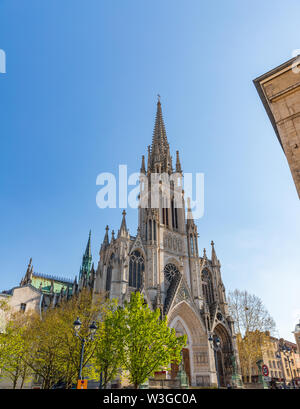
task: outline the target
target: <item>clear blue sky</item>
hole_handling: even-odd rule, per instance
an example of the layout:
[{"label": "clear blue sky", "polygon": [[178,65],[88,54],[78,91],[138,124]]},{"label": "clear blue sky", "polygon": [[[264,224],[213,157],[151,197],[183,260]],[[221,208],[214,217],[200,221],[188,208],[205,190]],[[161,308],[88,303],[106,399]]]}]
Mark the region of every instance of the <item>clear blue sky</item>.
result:
[{"label": "clear blue sky", "polygon": [[[245,289],[261,297],[277,324],[280,335],[293,340],[291,332],[300,314],[299,201],[285,157],[252,82],[254,78],[291,58],[293,50],[300,48],[299,24],[300,4],[298,0],[228,1],[88,0],[0,0],[0,48],[5,50],[7,58],[7,74],[0,74],[0,123],[1,149],[0,172],[1,197],[0,208],[0,289],[6,289],[18,284],[25,271],[28,261],[32,256],[35,271],[69,277],[78,273],[89,230],[92,229],[93,260],[98,263],[98,254],[106,223],[117,231],[121,221],[121,210],[100,210],[95,203],[97,174],[104,171],[115,173],[119,164],[128,164],[129,171],[138,171],[142,155],[151,141],[156,105],[156,94],[160,92],[168,138],[173,156],[179,148],[184,172],[205,172],[205,215],[198,223],[199,248],[206,247],[210,256],[210,240],[214,240],[227,290]],[[127,221],[132,235],[136,233],[137,211],[128,209]]]}]

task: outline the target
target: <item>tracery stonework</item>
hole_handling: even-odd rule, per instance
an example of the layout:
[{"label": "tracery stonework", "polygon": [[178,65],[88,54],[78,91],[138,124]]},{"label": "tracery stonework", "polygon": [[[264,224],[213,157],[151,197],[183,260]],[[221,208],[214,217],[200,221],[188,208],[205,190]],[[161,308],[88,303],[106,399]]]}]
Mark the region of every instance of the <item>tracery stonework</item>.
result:
[{"label": "tracery stonework", "polygon": [[164,248],[171,250],[172,250],[175,252],[181,253],[183,250],[182,238],[177,237],[173,234],[167,233],[165,233],[164,238]]}]

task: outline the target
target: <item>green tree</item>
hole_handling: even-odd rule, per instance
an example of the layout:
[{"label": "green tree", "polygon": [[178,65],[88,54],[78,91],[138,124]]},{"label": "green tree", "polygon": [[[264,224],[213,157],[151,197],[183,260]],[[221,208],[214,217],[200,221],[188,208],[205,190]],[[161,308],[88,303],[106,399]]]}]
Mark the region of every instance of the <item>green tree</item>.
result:
[{"label": "green tree", "polygon": [[181,351],[186,343],[186,335],[177,337],[174,329],[170,329],[167,325],[167,319],[160,319],[160,310],[151,311],[139,292],[131,294],[130,302],[126,302],[124,308],[119,311],[122,325],[120,333],[121,337],[119,342],[123,344],[124,351],[123,360],[123,367],[129,374],[129,379],[136,389],[150,377],[148,376],[153,376],[154,372],[165,368],[169,369],[171,362],[179,363],[181,359]]},{"label": "green tree", "polygon": [[42,320],[38,315],[34,318],[31,324],[27,329],[25,335],[28,347],[28,352],[26,356],[26,362],[35,374],[37,376],[42,379],[42,389],[50,389],[54,384],[60,380],[63,374],[61,364],[61,355],[62,341],[56,309],[49,309],[44,315]]},{"label": "green tree", "polygon": [[84,350],[82,370],[83,377],[91,379],[96,379],[97,375],[97,368],[93,365],[95,352],[102,332],[103,321],[108,313],[111,309],[111,301],[107,300],[103,294],[99,294],[93,297],[89,290],[84,289],[77,295],[72,297],[70,300],[63,302],[57,310],[58,320],[58,325],[60,329],[61,347],[60,354],[61,366],[63,374],[63,378],[69,388],[77,382],[80,364],[81,350],[81,342],[80,338],[75,336],[74,331],[73,323],[78,316],[82,323],[79,335],[83,338],[89,338],[89,327],[94,320],[98,328],[93,339],[86,342]]},{"label": "green tree", "polygon": [[0,377],[4,376],[3,375],[3,367],[6,361],[7,357],[9,353],[8,348],[9,337],[7,336],[6,325],[6,318],[8,314],[10,309],[6,300],[0,300]]},{"label": "green tree", "polygon": [[116,377],[120,371],[124,354],[123,334],[122,327],[123,329],[123,324],[122,320],[124,315],[122,309],[119,308],[115,310],[111,309],[106,316],[98,331],[96,345],[95,355],[93,360],[93,364],[102,380],[102,387],[106,389],[108,382],[116,378]]},{"label": "green tree", "polygon": [[15,389],[19,380],[20,380],[20,388],[22,388],[25,381],[29,378],[31,371],[24,359],[26,354],[27,348],[26,341],[24,334],[26,327],[31,319],[31,315],[18,312],[13,313],[12,310],[6,301],[0,301],[0,312],[3,318],[0,331],[0,375],[11,380],[13,389]]},{"label": "green tree", "polygon": [[32,317],[28,314],[26,315],[22,313],[18,312],[11,315],[9,320],[6,325],[6,329],[4,335],[6,343],[6,357],[3,363],[3,371],[5,374],[12,382],[13,389],[15,389],[19,380],[21,390],[25,381],[29,379],[32,371],[26,362],[26,356],[28,348],[28,344],[24,335],[27,327]]},{"label": "green tree", "polygon": [[[35,374],[42,378],[42,388],[49,389],[57,382],[62,381],[66,383],[66,387],[69,388],[77,381],[79,371],[81,352],[81,342],[80,338],[75,336],[73,324],[78,315],[82,323],[79,333],[80,337],[87,338],[89,334],[89,327],[94,320],[101,326],[101,321],[105,315],[108,303],[103,296],[93,297],[90,291],[83,289],[78,295],[74,295],[70,300],[62,300],[57,308],[50,308],[42,314],[42,320],[38,316],[27,330],[27,338],[30,342],[30,346],[27,357],[27,364],[31,367]],[[98,336],[96,333],[95,341],[91,342],[86,342],[83,357],[83,376],[92,379],[96,376],[95,368],[91,364],[97,343],[96,340]]]}]

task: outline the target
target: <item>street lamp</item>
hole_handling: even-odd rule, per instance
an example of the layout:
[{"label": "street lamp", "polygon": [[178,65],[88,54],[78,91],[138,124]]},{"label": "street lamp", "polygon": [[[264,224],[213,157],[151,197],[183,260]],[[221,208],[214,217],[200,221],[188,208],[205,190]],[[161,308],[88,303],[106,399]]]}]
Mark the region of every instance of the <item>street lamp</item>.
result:
[{"label": "street lamp", "polygon": [[218,366],[217,353],[220,350],[221,344],[220,340],[218,336],[213,336],[211,333],[208,339],[212,348],[213,348],[214,352],[214,356],[216,369],[217,375],[218,388],[220,388],[220,383]]},{"label": "street lamp", "polygon": [[[291,370],[290,356],[292,352],[291,348],[290,348],[284,343],[279,343],[278,348],[278,350],[276,354],[277,358],[281,358],[281,357],[280,353],[282,352],[288,362],[291,375],[292,379],[293,388],[296,389],[296,388],[293,377],[292,368]],[[284,375],[284,370],[283,373]]]},{"label": "street lamp", "polygon": [[79,335],[80,329],[82,324],[78,316],[74,323],[73,322],[75,336],[79,338],[81,341],[81,350],[80,363],[78,379],[82,380],[82,370],[84,353],[85,343],[90,340],[93,341],[97,328],[95,321],[93,321],[89,327],[89,333],[87,337],[82,337]]}]

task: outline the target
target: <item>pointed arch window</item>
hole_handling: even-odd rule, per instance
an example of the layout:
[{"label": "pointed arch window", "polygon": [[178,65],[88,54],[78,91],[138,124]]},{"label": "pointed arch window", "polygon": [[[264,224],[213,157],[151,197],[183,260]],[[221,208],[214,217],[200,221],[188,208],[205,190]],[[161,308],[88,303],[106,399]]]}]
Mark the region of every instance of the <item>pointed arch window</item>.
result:
[{"label": "pointed arch window", "polygon": [[174,226],[176,226],[175,219],[175,214],[174,203],[174,199],[172,199],[171,202],[171,207],[172,221],[172,225],[173,229],[177,228]]},{"label": "pointed arch window", "polygon": [[194,252],[194,241],[193,236],[194,235],[190,234],[190,245],[191,253],[193,256]]},{"label": "pointed arch window", "polygon": [[162,210],[163,220],[163,224],[168,227],[169,225],[169,219],[168,210],[169,208],[167,199],[163,197],[162,200],[163,206]]},{"label": "pointed arch window", "polygon": [[136,250],[130,255],[129,268],[129,286],[132,287],[139,289],[141,287],[142,281],[142,275],[144,272],[144,259],[140,251]]},{"label": "pointed arch window", "polygon": [[204,298],[207,303],[207,304],[211,304],[214,302],[213,287],[211,276],[211,275],[208,270],[204,270],[202,273],[202,284],[203,294]]},{"label": "pointed arch window", "polygon": [[151,242],[152,238],[152,221],[150,218],[149,223],[149,239]]},{"label": "pointed arch window", "polygon": [[110,258],[109,263],[107,267],[106,284],[106,291],[109,292],[111,288],[112,270],[112,264],[114,257],[114,253],[112,253]]}]

